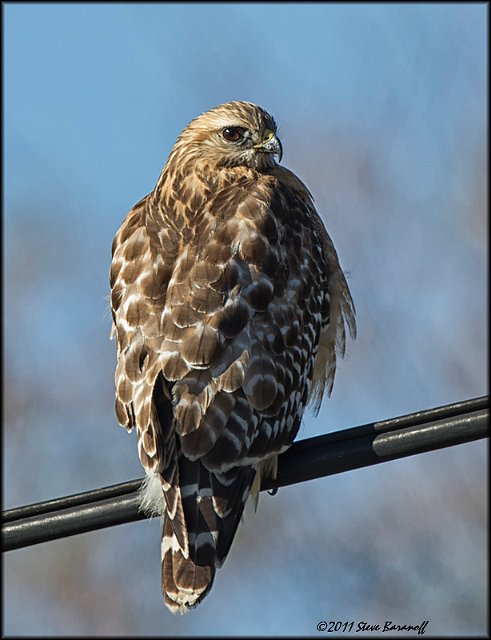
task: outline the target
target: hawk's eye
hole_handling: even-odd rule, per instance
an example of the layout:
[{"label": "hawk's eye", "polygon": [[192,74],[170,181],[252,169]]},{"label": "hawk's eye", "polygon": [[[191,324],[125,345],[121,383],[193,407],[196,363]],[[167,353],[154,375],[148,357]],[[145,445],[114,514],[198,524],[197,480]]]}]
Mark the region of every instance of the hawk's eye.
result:
[{"label": "hawk's eye", "polygon": [[243,137],[243,130],[238,127],[228,127],[223,130],[222,134],[225,140],[232,142],[236,142]]}]

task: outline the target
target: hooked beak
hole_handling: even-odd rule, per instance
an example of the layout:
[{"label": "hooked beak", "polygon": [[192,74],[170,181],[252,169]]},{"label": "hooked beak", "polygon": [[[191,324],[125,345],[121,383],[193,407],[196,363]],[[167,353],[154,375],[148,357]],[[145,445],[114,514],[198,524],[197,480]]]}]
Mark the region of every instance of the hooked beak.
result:
[{"label": "hooked beak", "polygon": [[278,163],[281,162],[282,156],[283,155],[282,146],[280,141],[275,134],[276,133],[266,129],[263,140],[258,144],[254,145],[254,148],[269,153],[278,155]]}]

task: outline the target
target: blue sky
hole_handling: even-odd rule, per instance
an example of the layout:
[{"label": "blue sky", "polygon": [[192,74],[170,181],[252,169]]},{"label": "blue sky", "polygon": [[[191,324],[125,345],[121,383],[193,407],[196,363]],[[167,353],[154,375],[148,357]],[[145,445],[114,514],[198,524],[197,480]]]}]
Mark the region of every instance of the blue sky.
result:
[{"label": "blue sky", "polygon": [[[113,412],[114,344],[109,341],[108,278],[111,241],[129,208],[153,188],[177,135],[194,116],[221,102],[242,98],[262,105],[279,121],[285,163],[309,186],[346,270],[357,309],[359,336],[340,365],[333,394],[316,418],[305,416],[301,438],[487,393],[487,119],[487,4],[171,4],[4,4],[4,274],[5,408],[4,499],[7,508],[141,476],[134,438],[118,428]],[[320,619],[431,620],[427,633],[482,633],[486,620],[484,446],[477,443],[287,488],[273,498],[263,496],[257,514],[249,513],[204,605],[184,618],[171,618],[160,599],[157,522],[131,524],[5,555],[4,629],[7,634],[311,634]]]}]

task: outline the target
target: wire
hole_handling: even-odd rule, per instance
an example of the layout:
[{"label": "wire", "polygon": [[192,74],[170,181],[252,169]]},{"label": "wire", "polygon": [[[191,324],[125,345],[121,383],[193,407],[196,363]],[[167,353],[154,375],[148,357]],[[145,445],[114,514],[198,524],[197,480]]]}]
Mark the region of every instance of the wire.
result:
[{"label": "wire", "polygon": [[[276,490],[281,487],[392,460],[469,442],[489,436],[489,395],[360,426],[296,442],[283,454],[279,456],[277,477],[262,484],[261,490]],[[143,479],[138,479],[99,489],[8,510],[1,513],[4,524],[2,529],[3,549],[7,551],[115,525],[143,519],[147,516],[139,511],[138,491]]]}]

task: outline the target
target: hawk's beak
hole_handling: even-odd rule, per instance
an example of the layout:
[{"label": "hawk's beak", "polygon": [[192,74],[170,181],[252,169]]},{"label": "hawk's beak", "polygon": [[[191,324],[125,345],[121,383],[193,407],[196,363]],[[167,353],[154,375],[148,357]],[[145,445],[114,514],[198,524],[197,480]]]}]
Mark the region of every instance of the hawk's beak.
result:
[{"label": "hawk's beak", "polygon": [[278,163],[281,162],[282,154],[282,146],[280,141],[277,137],[274,132],[270,130],[266,130],[264,134],[263,140],[258,144],[253,147],[264,152],[275,154],[278,156]]}]

